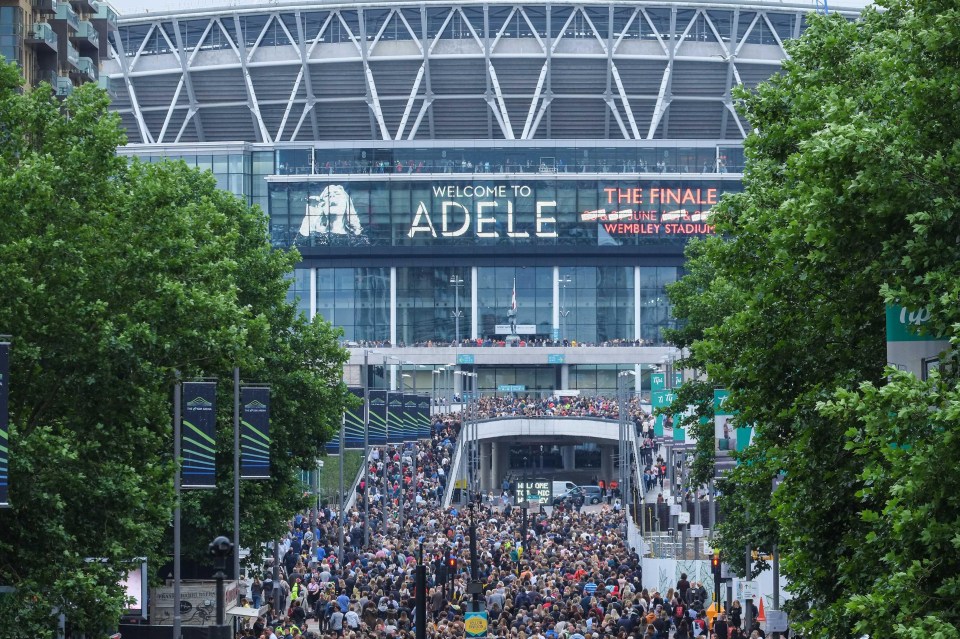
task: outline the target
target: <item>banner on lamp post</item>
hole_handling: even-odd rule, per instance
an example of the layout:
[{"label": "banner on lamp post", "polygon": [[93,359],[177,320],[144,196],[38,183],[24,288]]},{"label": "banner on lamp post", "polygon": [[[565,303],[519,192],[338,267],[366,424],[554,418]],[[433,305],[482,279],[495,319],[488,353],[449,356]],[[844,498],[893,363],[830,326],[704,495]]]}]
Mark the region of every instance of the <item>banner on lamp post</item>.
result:
[{"label": "banner on lamp post", "polygon": [[404,399],[403,393],[391,391],[387,393],[387,410],[388,414],[387,427],[387,443],[402,443],[405,430]]},{"label": "banner on lamp post", "polygon": [[249,386],[241,388],[241,402],[243,411],[241,421],[241,479],[270,479],[270,388],[262,386],[258,387]]},{"label": "banner on lamp post", "polygon": [[431,405],[431,400],[429,396],[420,396],[418,399],[418,414],[419,420],[418,439],[429,439],[431,436],[431,417],[430,413]]},{"label": "banner on lamp post", "polygon": [[10,341],[0,341],[0,508],[9,507],[9,375]]},{"label": "banner on lamp post", "polygon": [[364,393],[363,388],[359,387],[352,387],[347,390],[355,397],[360,399],[360,404],[355,408],[345,408],[345,440],[344,447],[347,449],[364,449],[364,409],[363,405]]},{"label": "banner on lamp post", "polygon": [[383,390],[369,390],[370,406],[370,413],[369,420],[370,424],[369,441],[370,445],[381,446],[386,444],[387,397],[387,391]]},{"label": "banner on lamp post", "polygon": [[404,393],[404,400],[405,427],[404,436],[404,441],[412,441],[417,439],[419,430],[419,413],[418,396],[414,394]]},{"label": "banner on lamp post", "polygon": [[181,487],[185,489],[207,489],[216,487],[216,382],[208,381],[191,381],[183,383],[183,410],[181,436]]}]

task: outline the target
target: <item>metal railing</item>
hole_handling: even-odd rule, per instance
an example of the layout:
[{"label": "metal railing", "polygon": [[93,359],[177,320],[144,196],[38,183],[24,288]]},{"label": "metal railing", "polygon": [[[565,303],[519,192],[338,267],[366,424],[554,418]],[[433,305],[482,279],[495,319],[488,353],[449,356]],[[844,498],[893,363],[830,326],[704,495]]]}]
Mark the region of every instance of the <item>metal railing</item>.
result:
[{"label": "metal railing", "polygon": [[69,2],[61,1],[57,3],[56,14],[56,19],[61,20],[65,20],[69,26],[75,30],[79,30],[80,22],[78,15],[73,9]]},{"label": "metal railing", "polygon": [[58,41],[57,36],[50,24],[45,22],[38,22],[33,24],[32,33],[32,38],[43,42],[50,46],[54,50],[58,50],[57,41]]}]

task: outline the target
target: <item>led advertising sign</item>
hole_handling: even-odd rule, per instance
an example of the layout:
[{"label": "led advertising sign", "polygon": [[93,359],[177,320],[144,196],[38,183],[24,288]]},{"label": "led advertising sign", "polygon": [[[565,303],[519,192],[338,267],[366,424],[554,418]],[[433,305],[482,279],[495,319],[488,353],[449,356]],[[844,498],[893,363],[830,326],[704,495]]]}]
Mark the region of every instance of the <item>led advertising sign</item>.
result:
[{"label": "led advertising sign", "polygon": [[271,234],[275,245],[303,247],[440,246],[453,244],[492,245],[568,245],[621,246],[684,241],[689,237],[715,234],[710,216],[724,193],[740,190],[739,182],[724,180],[576,180],[555,178],[532,181],[405,181],[286,182],[270,184]]}]

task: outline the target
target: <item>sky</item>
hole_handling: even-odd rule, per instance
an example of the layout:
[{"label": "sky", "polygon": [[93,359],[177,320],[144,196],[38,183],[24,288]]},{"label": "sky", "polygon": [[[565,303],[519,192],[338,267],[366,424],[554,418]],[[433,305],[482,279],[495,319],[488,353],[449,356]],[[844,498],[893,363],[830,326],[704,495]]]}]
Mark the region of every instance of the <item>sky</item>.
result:
[{"label": "sky", "polygon": [[187,8],[192,9],[258,4],[264,4],[266,0],[107,0],[121,15],[146,12],[147,11],[164,11]]}]

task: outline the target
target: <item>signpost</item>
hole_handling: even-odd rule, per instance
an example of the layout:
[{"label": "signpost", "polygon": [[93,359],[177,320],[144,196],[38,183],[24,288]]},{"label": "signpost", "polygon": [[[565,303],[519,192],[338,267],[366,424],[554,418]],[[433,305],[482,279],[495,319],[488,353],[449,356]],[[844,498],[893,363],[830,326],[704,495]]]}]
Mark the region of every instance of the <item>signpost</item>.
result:
[{"label": "signpost", "polygon": [[486,611],[465,612],[464,626],[466,637],[486,637],[488,630],[488,615]]},{"label": "signpost", "polygon": [[475,363],[475,359],[474,355],[470,354],[459,354],[457,357],[457,364],[469,364],[471,365]]},{"label": "signpost", "polygon": [[766,611],[766,633],[782,633],[787,631],[789,623],[788,616],[785,611],[771,609]]},{"label": "signpost", "polygon": [[497,392],[525,392],[527,389],[525,385],[519,384],[501,384],[497,386]]},{"label": "signpost", "polygon": [[547,364],[565,364],[565,354],[547,354]]},{"label": "signpost", "polygon": [[544,479],[522,479],[517,481],[517,494],[516,498],[518,503],[524,502],[537,503],[549,505],[552,499],[552,482]]}]

